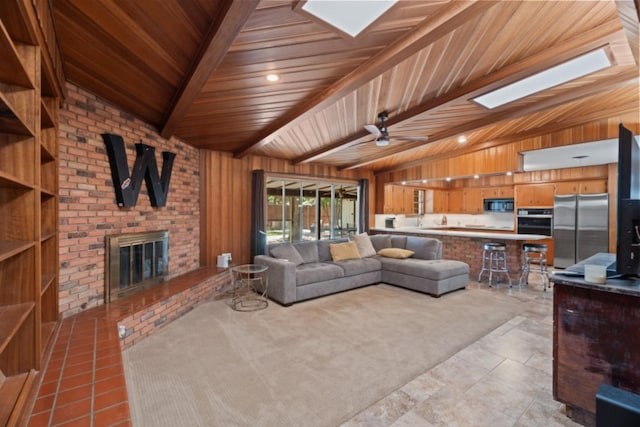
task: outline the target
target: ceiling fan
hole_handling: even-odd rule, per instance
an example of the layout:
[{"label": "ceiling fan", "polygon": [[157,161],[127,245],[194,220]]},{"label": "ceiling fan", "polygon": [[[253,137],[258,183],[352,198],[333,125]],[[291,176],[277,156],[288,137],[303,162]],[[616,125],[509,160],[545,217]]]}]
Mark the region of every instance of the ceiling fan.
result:
[{"label": "ceiling fan", "polygon": [[[378,118],[380,122],[378,126],[371,124],[367,124],[364,126],[366,130],[372,134],[375,138],[376,145],[381,147],[389,145],[390,141],[390,137],[386,126],[385,121],[388,117],[388,111],[384,111],[378,114]],[[417,141],[427,141],[429,137],[423,136],[395,136],[391,138],[396,140]]]}]

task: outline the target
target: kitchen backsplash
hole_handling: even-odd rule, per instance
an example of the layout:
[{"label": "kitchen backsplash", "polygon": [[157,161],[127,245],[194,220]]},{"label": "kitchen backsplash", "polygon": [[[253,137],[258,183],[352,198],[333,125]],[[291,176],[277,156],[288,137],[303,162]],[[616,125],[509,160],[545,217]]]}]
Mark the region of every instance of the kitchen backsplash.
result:
[{"label": "kitchen backsplash", "polygon": [[447,227],[501,229],[511,231],[515,229],[515,218],[513,212],[504,213],[500,212],[492,212],[481,214],[434,214],[412,215],[407,216],[400,214],[395,215],[389,214],[375,214],[375,228],[387,228],[386,223],[388,219],[395,218],[394,224],[395,228],[438,228]]}]

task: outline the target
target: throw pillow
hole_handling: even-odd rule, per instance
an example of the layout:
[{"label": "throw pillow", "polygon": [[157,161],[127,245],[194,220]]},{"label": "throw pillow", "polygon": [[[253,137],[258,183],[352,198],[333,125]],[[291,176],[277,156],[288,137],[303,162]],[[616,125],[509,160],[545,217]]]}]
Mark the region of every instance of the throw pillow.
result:
[{"label": "throw pillow", "polygon": [[359,253],[362,258],[369,257],[376,255],[376,251],[367,233],[362,233],[352,237],[356,243]]},{"label": "throw pillow", "polygon": [[348,242],[344,243],[329,244],[330,250],[333,261],[340,261],[352,259],[356,259],[360,258],[360,256],[356,242]]},{"label": "throw pillow", "polygon": [[276,258],[286,260],[292,262],[297,265],[303,264],[303,258],[293,245],[289,243],[285,244],[279,245],[271,249],[271,254]]},{"label": "throw pillow", "polygon": [[414,255],[414,252],[409,250],[398,248],[385,248],[378,251],[378,255],[385,257],[403,259],[408,258]]}]

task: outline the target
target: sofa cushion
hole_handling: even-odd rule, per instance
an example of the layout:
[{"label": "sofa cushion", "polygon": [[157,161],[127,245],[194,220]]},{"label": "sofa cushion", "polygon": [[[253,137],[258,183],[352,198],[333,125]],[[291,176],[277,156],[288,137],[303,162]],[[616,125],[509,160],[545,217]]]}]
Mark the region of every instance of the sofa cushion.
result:
[{"label": "sofa cushion", "polygon": [[452,260],[423,260],[415,258],[403,259],[380,258],[384,270],[391,271],[424,278],[436,281],[447,279],[452,277],[469,273],[469,265],[463,262]]},{"label": "sofa cushion", "polygon": [[329,245],[332,258],[334,262],[346,260],[351,259],[359,259],[360,256],[356,242],[347,242],[343,243],[334,243]]},{"label": "sofa cushion", "polygon": [[336,262],[335,264],[343,268],[345,276],[353,276],[366,273],[377,271],[381,269],[381,263],[378,259],[369,257],[367,258],[353,259],[342,261]]},{"label": "sofa cushion", "polygon": [[300,254],[302,258],[304,263],[312,263],[319,262],[318,247],[316,241],[305,241],[292,244],[297,250]]},{"label": "sofa cushion", "polygon": [[440,240],[432,238],[409,236],[408,235],[405,248],[414,252],[416,258],[431,260],[440,258],[441,246]]},{"label": "sofa cushion", "polygon": [[378,255],[384,257],[400,259],[405,259],[410,257],[414,255],[414,252],[412,251],[400,248],[385,248],[378,251]]},{"label": "sofa cushion", "polygon": [[318,255],[318,262],[328,262],[332,261],[331,253],[330,252],[329,245],[335,243],[348,242],[348,239],[344,238],[339,239],[331,240],[321,240],[317,241]]},{"label": "sofa cushion", "polygon": [[391,239],[390,235],[382,234],[378,235],[374,235],[370,236],[370,240],[376,252],[376,253],[380,250],[384,248],[387,248],[391,247]]},{"label": "sofa cushion", "polygon": [[296,285],[298,286],[330,280],[338,278],[344,277],[344,269],[334,263],[310,263],[308,264],[302,264],[296,268]]},{"label": "sofa cushion", "polygon": [[290,261],[297,265],[303,264],[303,258],[295,247],[289,243],[285,244],[279,245],[272,247],[270,251],[272,255],[276,258]]},{"label": "sofa cushion", "polygon": [[404,249],[406,248],[407,236],[401,235],[391,235],[391,247],[396,248],[400,248]]},{"label": "sofa cushion", "polygon": [[352,237],[358,247],[358,251],[361,257],[363,258],[375,256],[377,252],[374,247],[367,233],[362,233]]}]

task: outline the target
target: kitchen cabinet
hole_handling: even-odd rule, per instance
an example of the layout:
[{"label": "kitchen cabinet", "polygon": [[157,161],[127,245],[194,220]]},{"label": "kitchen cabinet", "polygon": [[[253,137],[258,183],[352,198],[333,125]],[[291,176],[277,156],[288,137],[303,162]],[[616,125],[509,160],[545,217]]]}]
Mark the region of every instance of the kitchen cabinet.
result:
[{"label": "kitchen cabinet", "polygon": [[607,184],[607,180],[589,180],[587,181],[571,181],[559,182],[555,184],[555,194],[559,195],[574,194],[599,194],[608,192]]},{"label": "kitchen cabinet", "polygon": [[516,208],[525,207],[552,207],[554,202],[555,183],[544,183],[542,184],[531,184],[517,185],[516,184],[514,194]]},{"label": "kitchen cabinet", "polygon": [[514,198],[514,186],[501,186],[499,187],[491,187],[482,189],[482,195],[483,199],[490,198]]},{"label": "kitchen cabinet", "polygon": [[448,201],[447,211],[450,213],[463,213],[463,189],[453,190],[448,191],[447,197]]},{"label": "kitchen cabinet", "polygon": [[384,214],[416,214],[424,211],[424,207],[420,208],[420,203],[424,204],[424,196],[420,196],[419,193],[425,190],[418,190],[414,188],[397,185],[386,185],[384,191]]},{"label": "kitchen cabinet", "polygon": [[579,194],[596,194],[607,193],[608,191],[607,180],[590,180],[588,181],[584,181],[580,183],[579,190]]},{"label": "kitchen cabinet", "polygon": [[432,213],[448,213],[448,192],[444,190],[433,190],[433,204]]},{"label": "kitchen cabinet", "polygon": [[462,213],[476,214],[483,213],[483,193],[482,188],[465,188],[462,193],[463,200],[462,201]]}]

